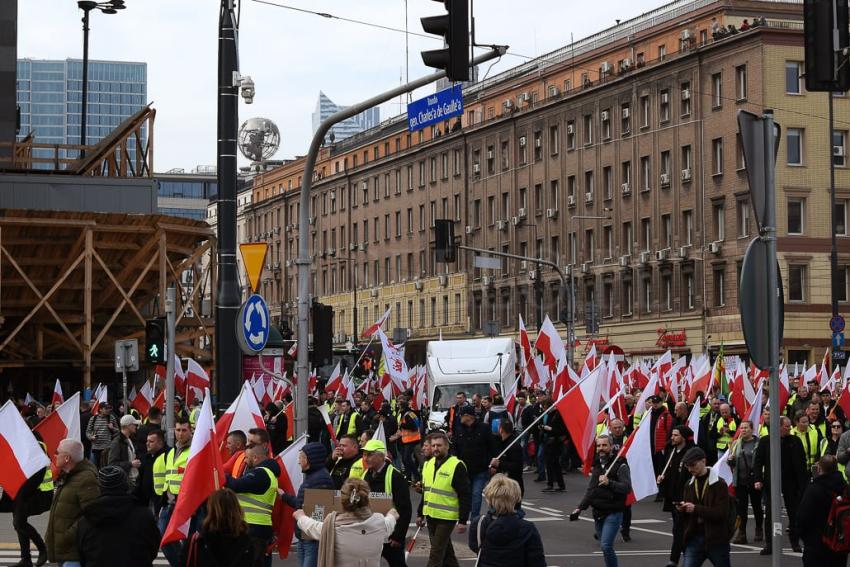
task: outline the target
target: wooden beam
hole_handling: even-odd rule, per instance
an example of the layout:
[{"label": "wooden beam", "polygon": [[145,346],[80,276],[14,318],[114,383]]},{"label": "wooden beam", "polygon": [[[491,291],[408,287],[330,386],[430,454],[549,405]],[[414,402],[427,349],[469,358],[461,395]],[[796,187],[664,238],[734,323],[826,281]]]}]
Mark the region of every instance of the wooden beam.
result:
[{"label": "wooden beam", "polygon": [[[141,281],[148,272],[156,257],[152,256],[132,287],[127,295],[123,289],[115,279],[111,272],[107,270],[108,275],[118,288],[124,298],[112,315],[97,337],[94,343],[93,348],[97,346],[123,308],[125,304],[129,304],[136,315],[144,326],[145,320],[130,299]],[[98,261],[102,262],[102,259],[96,255]]]},{"label": "wooden beam", "polygon": [[84,295],[84,304],[83,309],[85,322],[84,325],[82,345],[83,345],[83,360],[84,364],[83,373],[83,389],[87,389],[91,387],[91,373],[92,335],[92,325],[93,321],[92,310],[92,257],[94,253],[93,244],[93,231],[88,228],[85,232],[85,254],[84,277],[85,286]]},{"label": "wooden beam", "polygon": [[[117,281],[124,282],[127,277],[135,271],[148,254],[153,256],[152,252],[158,243],[158,238],[148,238],[141,248],[140,248],[120,271],[116,277]],[[108,289],[100,300],[101,304],[108,303],[116,292],[114,289]]]},{"label": "wooden beam", "polygon": [[125,225],[103,224],[97,224],[94,228],[95,231],[100,233],[104,232],[123,233],[146,234],[154,234],[158,230],[154,227],[141,224],[137,225],[135,224]]},{"label": "wooden beam", "polygon": [[38,226],[75,227],[79,228],[92,227],[97,225],[97,221],[91,220],[65,219],[59,218],[29,217],[7,216],[5,217],[0,217],[0,225]]},{"label": "wooden beam", "polygon": [[214,235],[214,230],[210,227],[205,227],[190,225],[185,225],[160,221],[156,225],[161,229],[170,232],[189,234],[200,236],[207,238]]}]

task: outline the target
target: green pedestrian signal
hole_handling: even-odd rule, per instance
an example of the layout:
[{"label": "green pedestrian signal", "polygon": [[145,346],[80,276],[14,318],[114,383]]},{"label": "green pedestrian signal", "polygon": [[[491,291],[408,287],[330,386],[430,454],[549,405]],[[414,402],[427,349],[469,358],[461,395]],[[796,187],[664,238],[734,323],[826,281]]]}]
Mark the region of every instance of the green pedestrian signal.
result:
[{"label": "green pedestrian signal", "polygon": [[146,361],[151,364],[161,364],[166,362],[166,349],[165,345],[166,337],[166,322],[164,318],[157,318],[146,321],[146,328],[145,338],[146,350]]}]

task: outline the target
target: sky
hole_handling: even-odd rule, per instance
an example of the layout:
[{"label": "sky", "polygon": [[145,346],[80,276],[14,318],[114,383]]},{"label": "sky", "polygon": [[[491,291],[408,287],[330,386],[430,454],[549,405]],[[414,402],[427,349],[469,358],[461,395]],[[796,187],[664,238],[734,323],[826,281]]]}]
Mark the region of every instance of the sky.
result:
[{"label": "sky", "polygon": [[[286,159],[305,154],[312,134],[311,117],[320,89],[338,104],[349,105],[402,84],[406,66],[411,80],[432,72],[421,63],[420,51],[441,48],[441,40],[409,35],[409,56],[405,56],[405,34],[286,9],[256,0],[242,1],[239,45],[240,73],[251,76],[257,87],[253,105],[239,104],[239,122],[258,115],[273,120],[281,132],[281,147],[272,159]],[[91,13],[89,51],[90,59],[147,62],[148,73],[148,98],[156,110],[154,167],[156,171],[216,164],[217,45],[219,4],[217,0],[126,0],[126,9],[116,15]],[[510,45],[509,53],[489,69],[489,62],[480,69],[491,76],[527,61],[513,54],[535,57],[597,32],[663,5],[663,0],[605,0],[596,4],[573,0],[473,0],[477,43]],[[81,13],[74,0],[18,0],[18,57],[40,59],[80,58],[82,54]],[[405,0],[267,0],[271,2],[400,29],[405,25]],[[408,31],[423,34],[419,18],[445,12],[441,1],[407,0]],[[402,101],[397,100],[381,106],[382,120],[403,113]],[[433,85],[414,92],[414,99],[434,91]]]}]

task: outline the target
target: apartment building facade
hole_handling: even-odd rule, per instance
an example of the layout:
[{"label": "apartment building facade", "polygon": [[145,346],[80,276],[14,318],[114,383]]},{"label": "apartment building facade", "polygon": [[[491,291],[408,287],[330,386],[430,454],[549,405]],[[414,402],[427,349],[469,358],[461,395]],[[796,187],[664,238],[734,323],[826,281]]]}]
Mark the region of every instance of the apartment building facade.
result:
[{"label": "apartment building facade", "polygon": [[[784,357],[791,362],[818,359],[829,344],[829,160],[837,165],[840,304],[846,309],[850,243],[846,238],[850,178],[846,170],[846,129],[829,138],[825,95],[802,88],[802,2],[694,0],[672,3],[465,89],[464,118],[410,135],[402,115],[321,152],[314,172],[309,231],[313,296],[335,307],[335,340],[344,342],[392,306],[391,326],[409,329],[413,345],[435,337],[481,336],[488,321],[499,321],[503,334],[515,334],[520,315],[532,331],[547,313],[554,319],[566,311],[557,273],[533,261],[504,260],[500,271],[475,268],[468,253],[449,266],[433,262],[433,220],[451,218],[460,241],[469,246],[553,261],[572,273],[578,354],[595,344],[600,348],[617,345],[630,355],[651,357],[669,348],[680,353],[711,351],[746,352],[740,327],[737,287],[743,253],[758,230],[749,205],[745,165],[737,133],[736,111],[772,109],[784,130],[777,167],[780,266],[786,291]],[[245,212],[248,238],[270,241],[271,258],[261,291],[284,318],[295,315],[298,194],[304,161],[298,160],[255,178],[253,203]],[[738,26],[755,17],[767,19],[762,26],[714,41],[712,24]],[[835,98],[836,124],[849,124],[850,109],[844,96]],[[600,323],[597,333],[585,332],[592,313]]]}]

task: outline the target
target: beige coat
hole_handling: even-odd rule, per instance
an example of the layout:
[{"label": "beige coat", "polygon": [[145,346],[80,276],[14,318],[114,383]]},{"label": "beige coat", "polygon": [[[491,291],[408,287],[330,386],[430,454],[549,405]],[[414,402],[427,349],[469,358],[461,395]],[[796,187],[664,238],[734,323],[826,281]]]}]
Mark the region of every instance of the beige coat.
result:
[{"label": "beige coat", "polygon": [[[334,539],[334,553],[335,557],[334,566],[318,564],[318,567],[381,567],[381,554],[383,545],[394,530],[398,516],[391,511],[386,517],[376,512],[364,519],[360,519],[348,513],[341,513],[336,515]],[[323,523],[306,516],[301,516],[297,523],[305,539],[320,540]]]}]

